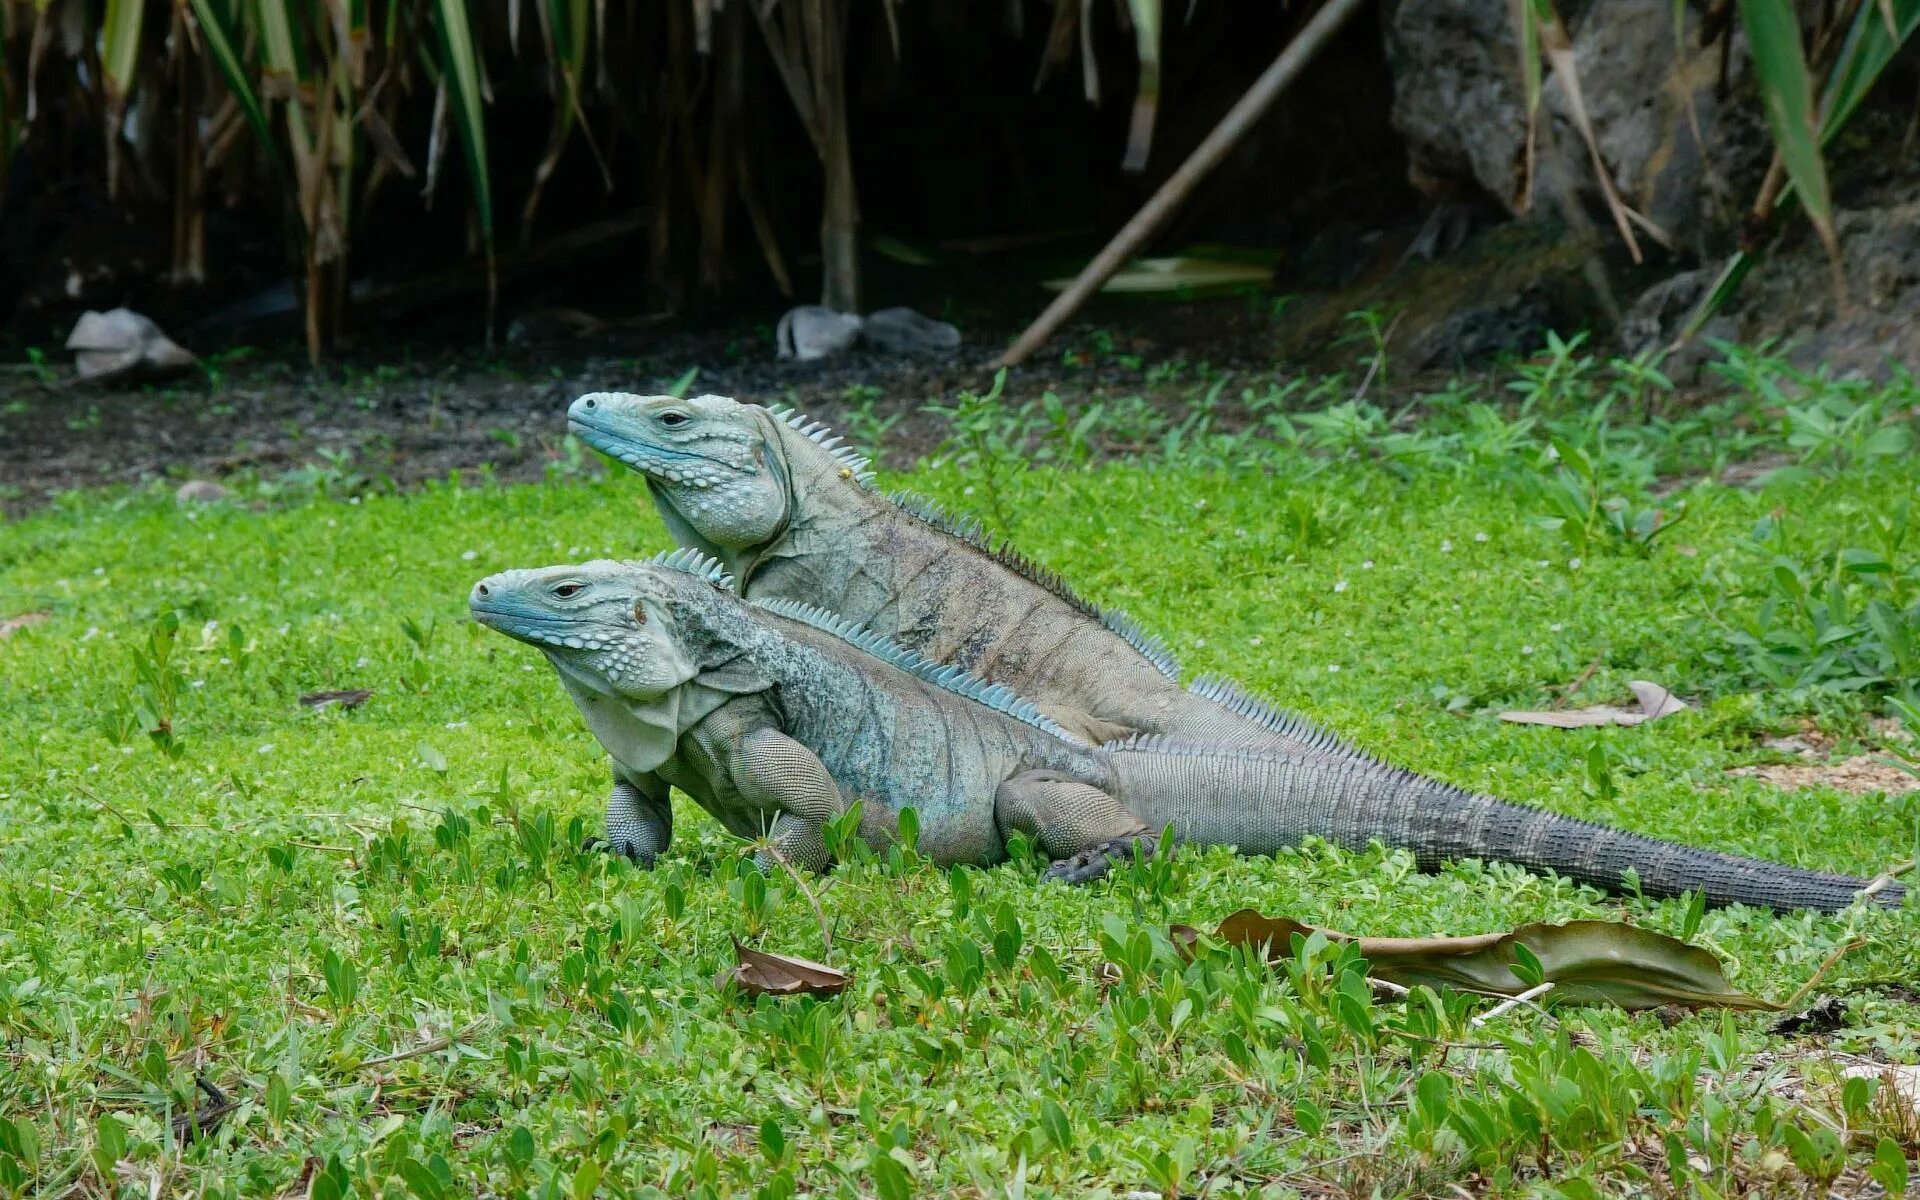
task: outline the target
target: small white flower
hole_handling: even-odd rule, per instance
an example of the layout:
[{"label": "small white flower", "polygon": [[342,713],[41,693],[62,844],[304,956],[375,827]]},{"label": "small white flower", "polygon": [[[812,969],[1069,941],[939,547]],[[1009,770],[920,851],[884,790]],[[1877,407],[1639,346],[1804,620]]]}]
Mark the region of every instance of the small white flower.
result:
[{"label": "small white flower", "polygon": [[1208,503],[1205,499],[1200,499],[1195,502],[1193,506],[1196,511],[1204,510],[1207,507]]},{"label": "small white flower", "polygon": [[532,672],[534,669],[532,665],[523,664],[522,669],[523,672]]},{"label": "small white flower", "polygon": [[975,493],[975,489],[973,485],[967,485],[963,490],[962,495],[970,496]]},{"label": "small white flower", "polygon": [[329,518],[326,523],[328,528],[337,528],[337,519]]},{"label": "small white flower", "polygon": [[1249,644],[1256,647],[1263,644],[1263,638],[1259,635],[1254,635],[1249,640]]},{"label": "small white flower", "polygon": [[227,665],[231,665],[231,658],[223,656],[218,659],[218,664],[223,666]]},{"label": "small white flower", "polygon": [[205,684],[205,681],[201,679],[196,679],[191,681],[189,686],[194,689],[204,688]]},{"label": "small white flower", "polygon": [[1537,560],[1537,567],[1544,569],[1550,566],[1549,560]]},{"label": "small white flower", "polygon": [[359,505],[361,502],[361,498],[357,495],[349,498],[348,503],[351,505]]},{"label": "small white flower", "polygon": [[1235,537],[1243,539],[1249,535],[1244,528],[1237,528],[1233,531]]},{"label": "small white flower", "polygon": [[79,641],[86,642],[101,634],[100,628],[96,626],[90,626]]},{"label": "small white flower", "polygon": [[124,745],[119,749],[123,755],[128,754],[132,754],[134,751],[134,747],[130,745]]},{"label": "small white flower", "polygon": [[272,752],[275,748],[274,743],[267,743],[257,747],[257,753],[265,755]]},{"label": "small white flower", "polygon": [[1343,579],[1338,579],[1333,586],[1334,593],[1340,593],[1346,590],[1348,585],[1347,581]]},{"label": "small white flower", "polygon": [[1560,623],[1554,623],[1550,625],[1550,632],[1557,633],[1562,632],[1564,626]]},{"label": "small white flower", "polygon": [[1532,645],[1523,645],[1520,652],[1524,655],[1532,655],[1536,649]]},{"label": "small white flower", "polygon": [[1474,537],[1474,541],[1481,543],[1488,542],[1490,539],[1488,534],[1484,532],[1477,532]]},{"label": "small white flower", "polygon": [[1575,571],[1581,569],[1583,560],[1577,556],[1568,560],[1568,569]]},{"label": "small white flower", "polygon": [[1336,664],[1329,664],[1326,670],[1330,673],[1338,673],[1341,669],[1340,665]]},{"label": "small white flower", "polygon": [[1441,541],[1440,549],[1442,553],[1450,553],[1453,548],[1453,544],[1450,539]]},{"label": "small white flower", "polygon": [[469,549],[460,554],[461,561],[474,561],[477,557],[477,551]]},{"label": "small white flower", "polygon": [[1363,570],[1370,570],[1374,568],[1374,561],[1370,560],[1364,560],[1361,566]]},{"label": "small white flower", "polygon": [[102,576],[106,573],[104,567],[95,567],[92,572],[94,576]]},{"label": "small white flower", "polygon": [[362,656],[355,661],[354,666],[357,669],[363,669],[370,665],[370,660],[367,656]]},{"label": "small white flower", "polygon": [[449,730],[463,728],[468,725],[468,721],[462,720],[460,721],[448,722],[445,727]]},{"label": "small white flower", "polygon": [[1194,644],[1197,648],[1206,646],[1206,639],[1202,637],[1200,638],[1196,638]]}]

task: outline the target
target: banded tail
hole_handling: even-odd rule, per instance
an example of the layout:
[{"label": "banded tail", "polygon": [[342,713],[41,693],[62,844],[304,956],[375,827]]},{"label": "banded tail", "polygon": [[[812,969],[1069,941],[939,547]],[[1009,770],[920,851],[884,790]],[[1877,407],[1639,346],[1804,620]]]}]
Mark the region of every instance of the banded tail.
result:
[{"label": "banded tail", "polygon": [[[1365,758],[1302,758],[1138,736],[1107,746],[1125,804],[1153,830],[1171,823],[1178,841],[1233,845],[1246,854],[1270,854],[1315,835],[1351,850],[1364,850],[1372,840],[1413,852],[1423,870],[1465,857],[1498,860],[1558,874],[1617,893],[1628,867],[1636,871],[1642,893],[1656,898],[1702,890],[1712,905],[1741,903],[1783,911],[1805,908],[1830,912],[1847,908],[1869,881],[1721,853],[1656,839],[1480,795]],[[1899,907],[1906,889],[1892,884],[1873,895],[1875,904]]]}]

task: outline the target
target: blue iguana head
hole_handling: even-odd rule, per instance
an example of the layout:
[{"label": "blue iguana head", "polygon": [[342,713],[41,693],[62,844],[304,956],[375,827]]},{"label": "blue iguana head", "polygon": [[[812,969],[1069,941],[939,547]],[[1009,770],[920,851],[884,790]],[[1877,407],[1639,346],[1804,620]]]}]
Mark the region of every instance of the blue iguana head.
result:
[{"label": "blue iguana head", "polygon": [[468,598],[474,620],[543,651],[595,735],[615,760],[631,771],[653,771],[671,755],[680,735],[733,695],[764,689],[769,683],[741,667],[737,646],[711,635],[711,627],[738,609],[720,565],[687,550],[651,562],[594,561],[580,564],[504,571],[475,583]]},{"label": "blue iguana head", "polygon": [[540,649],[565,676],[598,691],[635,700],[653,700],[685,682],[694,673],[673,627],[668,582],[637,568],[643,565],[604,560],[573,565],[507,570],[476,582],[469,595],[469,610],[477,622]]},{"label": "blue iguana head", "polygon": [[589,445],[646,476],[657,504],[678,540],[731,559],[774,540],[786,526],[791,503],[789,465],[776,429],[778,422],[766,409],[711,394],[687,399],[601,391],[580,396],[569,408],[569,429]]}]

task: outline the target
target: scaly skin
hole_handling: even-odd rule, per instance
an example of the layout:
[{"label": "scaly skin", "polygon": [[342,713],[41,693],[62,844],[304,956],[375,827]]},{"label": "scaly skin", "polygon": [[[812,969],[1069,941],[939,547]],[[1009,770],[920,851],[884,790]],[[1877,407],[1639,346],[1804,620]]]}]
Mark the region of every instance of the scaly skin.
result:
[{"label": "scaly skin", "polygon": [[821,607],[889,637],[937,662],[955,664],[1028,697],[1070,731],[1097,742],[1138,732],[1315,755],[1350,753],[1348,746],[1300,719],[1246,697],[1226,681],[1197,681],[1194,691],[1181,687],[1173,657],[1126,620],[1074,596],[1056,576],[919,504],[888,497],[868,485],[864,462],[819,428],[717,395],[685,399],[595,392],[576,399],[568,414],[574,435],[645,476],[657,507],[676,541],[724,561],[749,599],[785,599]]},{"label": "scaly skin", "polygon": [[[1009,691],[931,661],[826,612],[782,601],[744,602],[728,590],[723,568],[681,551],[665,562],[586,564],[504,572],[475,584],[469,604],[477,621],[542,649],[615,763],[607,830],[613,848],[647,864],[666,849],[672,831],[667,789],[679,786],[735,833],[770,839],[761,856],[822,870],[829,862],[823,828],[857,799],[862,802],[861,836],[876,846],[897,841],[900,810],[917,810],[920,849],[937,863],[988,864],[1005,857],[1007,838],[1019,831],[1057,859],[1049,875],[1076,882],[1096,877],[1169,826],[1177,839],[1270,854],[1314,834],[1355,850],[1375,841],[1412,850],[1423,867],[1465,857],[1504,859],[1614,889],[1630,867],[1650,896],[1701,890],[1711,902],[1836,911],[1849,905],[1864,881],[1662,842],[1465,792],[1359,756],[1283,754],[1138,736],[1106,747],[1085,744]],[[1873,899],[1895,907],[1904,891],[1889,886]]]}]

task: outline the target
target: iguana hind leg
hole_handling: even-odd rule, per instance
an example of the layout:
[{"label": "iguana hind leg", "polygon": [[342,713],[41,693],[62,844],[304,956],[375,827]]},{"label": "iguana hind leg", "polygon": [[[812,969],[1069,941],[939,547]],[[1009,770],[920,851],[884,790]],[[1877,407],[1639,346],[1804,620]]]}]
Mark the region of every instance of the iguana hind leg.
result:
[{"label": "iguana hind leg", "polygon": [[773,729],[761,728],[745,733],[727,763],[731,780],[743,799],[762,810],[775,813],[769,832],[772,846],[755,857],[762,869],[772,869],[778,860],[812,871],[825,871],[830,860],[824,835],[825,824],[845,809],[842,793],[821,760],[803,744]]},{"label": "iguana hind leg", "polygon": [[1073,884],[1089,882],[1104,875],[1115,864],[1130,859],[1135,845],[1152,854],[1157,842],[1156,835],[1116,798],[1100,789],[1053,771],[1028,771],[1004,781],[995,792],[995,818],[1003,839],[1016,831],[1033,838],[1054,861],[1042,879]]}]

